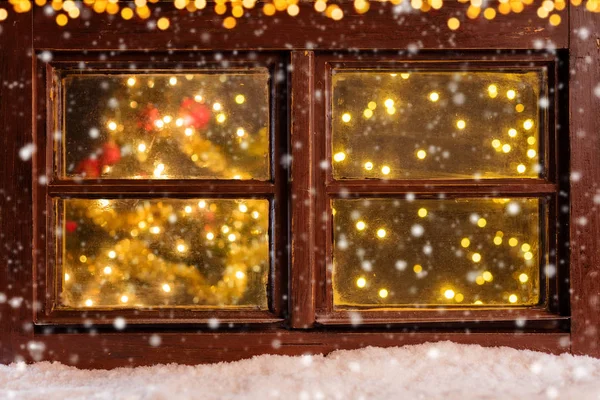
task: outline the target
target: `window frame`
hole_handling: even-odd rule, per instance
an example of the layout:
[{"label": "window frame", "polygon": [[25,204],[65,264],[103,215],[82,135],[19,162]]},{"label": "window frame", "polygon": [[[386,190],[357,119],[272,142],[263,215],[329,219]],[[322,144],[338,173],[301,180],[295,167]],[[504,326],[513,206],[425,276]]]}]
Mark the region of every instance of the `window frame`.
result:
[{"label": "window frame", "polygon": [[[442,33],[448,18],[465,12],[462,3],[449,3],[434,13],[424,13],[415,18],[392,19],[388,4],[372,3],[370,12],[364,16],[354,16],[351,3],[339,4],[347,17],[338,22],[314,15],[311,4],[300,3],[301,14],[294,18],[278,14],[266,27],[264,18],[247,18],[230,32],[222,30],[222,18],[209,12],[189,14],[166,2],[161,4],[161,15],[177,22],[178,32],[149,30],[144,22],[126,21],[104,14],[69,22],[69,36],[37,7],[31,13],[13,14],[0,37],[0,46],[6,56],[0,64],[0,74],[6,84],[0,85],[0,125],[5,133],[0,148],[0,231],[5,243],[0,248],[0,289],[8,300],[0,303],[0,362],[35,361],[27,346],[32,343],[44,350],[43,359],[86,368],[110,368],[170,362],[189,363],[231,361],[266,353],[296,355],[371,346],[395,346],[443,340],[487,346],[503,346],[556,353],[566,352],[600,356],[600,303],[587,300],[598,293],[600,258],[597,243],[600,216],[590,191],[600,183],[600,165],[594,161],[600,153],[600,141],[591,135],[598,130],[598,119],[591,114],[600,104],[592,89],[600,80],[600,60],[594,39],[582,41],[575,32],[584,27],[600,26],[600,16],[569,4],[562,24],[554,28],[535,15],[535,8],[527,7],[522,12],[490,21],[466,21],[458,31]],[[569,222],[559,234],[560,244],[568,251],[569,281],[563,283],[563,290],[571,292],[570,305],[560,312],[571,316],[554,329],[538,330],[528,322],[524,330],[509,322],[488,323],[484,329],[475,322],[452,326],[446,324],[410,326],[381,326],[360,330],[344,326],[320,327],[314,323],[315,285],[303,285],[315,279],[315,251],[319,250],[312,234],[305,237],[290,236],[289,286],[294,292],[288,302],[289,322],[256,328],[246,325],[212,331],[203,327],[169,325],[139,326],[118,333],[108,326],[92,326],[87,328],[34,325],[36,283],[33,274],[34,256],[39,250],[40,235],[33,228],[32,191],[43,184],[33,179],[45,173],[43,166],[18,153],[32,144],[32,132],[42,118],[34,92],[39,84],[36,55],[41,52],[132,51],[235,51],[240,50],[291,51],[291,64],[289,96],[290,150],[296,167],[291,171],[290,194],[290,226],[310,231],[315,210],[310,189],[316,180],[310,153],[301,151],[317,137],[310,116],[315,113],[305,100],[315,97],[314,50],[339,50],[348,52],[376,47],[380,50],[438,50],[451,47],[476,52],[483,50],[525,51],[539,45],[553,48],[563,56],[561,68],[569,77],[559,93],[562,110],[558,137],[562,162],[557,206],[570,208]],[[148,343],[153,334],[161,336],[160,348]],[[436,29],[440,32],[423,36],[422,30]],[[579,179],[569,179],[569,171],[576,171]]]},{"label": "window frame", "polygon": [[[442,193],[447,198],[467,197],[482,198],[507,197],[535,197],[547,200],[548,212],[539,211],[546,215],[547,240],[544,240],[544,250],[540,257],[540,264],[548,257],[547,263],[558,265],[555,260],[565,254],[557,254],[558,220],[557,206],[559,187],[557,166],[562,160],[557,151],[558,132],[555,127],[558,117],[558,74],[558,64],[553,57],[543,54],[519,52],[504,53],[500,52],[490,53],[455,52],[449,53],[424,52],[417,55],[378,52],[374,54],[367,52],[342,56],[334,54],[318,54],[315,58],[315,75],[319,78],[315,90],[325,94],[315,104],[315,129],[317,133],[314,148],[313,168],[317,176],[315,215],[319,221],[327,216],[326,229],[315,231],[315,241],[319,250],[316,263],[316,309],[313,321],[320,325],[351,325],[358,318],[366,325],[409,325],[447,323],[458,326],[462,323],[475,321],[481,326],[498,321],[515,321],[519,319],[543,321],[539,326],[556,327],[569,317],[560,311],[568,308],[568,293],[556,283],[563,277],[568,276],[568,270],[564,264],[553,278],[541,279],[540,293],[541,301],[539,306],[454,307],[445,305],[425,307],[356,308],[335,310],[333,306],[332,272],[333,258],[333,225],[330,206],[330,199],[348,197],[404,198],[408,193],[416,194],[416,198],[435,198]],[[487,71],[509,71],[515,69],[545,70],[549,104],[547,110],[541,112],[540,137],[542,143],[544,174],[538,179],[523,178],[467,180],[441,179],[334,179],[332,172],[332,114],[331,103],[332,74],[334,69],[355,71],[361,69],[387,71],[395,67],[431,71],[458,70],[468,64],[469,68]],[[328,168],[320,168],[320,160],[327,160]],[[542,230],[542,239],[546,236]]]},{"label": "window frame", "polygon": [[[39,178],[34,177],[34,231],[38,232],[34,246],[40,250],[35,255],[34,277],[37,283],[34,300],[39,306],[34,316],[34,324],[60,326],[90,324],[97,325],[111,325],[116,317],[125,317],[129,324],[186,324],[205,325],[215,318],[224,323],[247,324],[273,324],[283,321],[287,288],[281,283],[285,281],[287,263],[285,249],[287,238],[287,171],[278,161],[287,150],[285,101],[280,95],[286,91],[286,82],[279,82],[275,77],[281,70],[285,59],[278,54],[266,52],[250,57],[250,53],[226,54],[231,59],[226,69],[213,59],[214,53],[198,53],[196,61],[182,54],[169,54],[169,62],[161,61],[161,53],[143,54],[114,53],[107,61],[98,61],[99,52],[88,53],[55,53],[51,62],[38,61],[36,67],[38,74],[36,93],[38,110],[45,110],[45,118],[40,118],[34,133],[34,142],[37,149],[45,149],[36,153],[36,165],[44,165],[48,175],[45,186],[38,183]],[[58,214],[62,208],[57,200],[72,198],[120,198],[145,199],[160,198],[250,198],[269,200],[269,281],[267,287],[268,309],[262,310],[245,307],[225,309],[187,305],[152,307],[126,307],[79,309],[59,308],[60,279],[60,254],[56,245],[62,242],[56,231]],[[136,73],[173,71],[179,73],[211,70],[224,71],[262,66],[269,70],[269,156],[270,180],[184,179],[111,179],[106,178],[80,179],[60,176],[63,146],[57,146],[53,135],[64,130],[62,113],[63,101],[61,80],[65,75],[103,73],[117,74],[130,72],[132,63],[136,65]]]}]

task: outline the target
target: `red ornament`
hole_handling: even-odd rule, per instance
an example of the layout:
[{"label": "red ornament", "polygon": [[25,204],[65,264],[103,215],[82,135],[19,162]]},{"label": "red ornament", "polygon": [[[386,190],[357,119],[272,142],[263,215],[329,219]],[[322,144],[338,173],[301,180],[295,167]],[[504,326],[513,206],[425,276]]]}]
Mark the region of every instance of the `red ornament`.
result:
[{"label": "red ornament", "polygon": [[106,165],[110,166],[115,164],[119,162],[121,158],[121,151],[118,145],[114,142],[111,142],[104,144],[102,150],[101,163],[104,167]]},{"label": "red ornament", "polygon": [[147,104],[139,113],[138,117],[137,126],[147,131],[152,131],[155,127],[155,121],[160,119],[160,114],[158,109],[151,104]]},{"label": "red ornament", "polygon": [[100,164],[98,159],[93,158],[89,158],[81,161],[78,165],[76,169],[76,173],[81,175],[87,178],[98,178],[100,175]]},{"label": "red ornament", "polygon": [[65,225],[66,230],[68,233],[72,233],[76,231],[78,225],[77,222],[68,220]]},{"label": "red ornament", "polygon": [[179,113],[184,121],[184,125],[193,127],[196,129],[202,129],[206,127],[210,121],[211,113],[208,107],[204,104],[196,102],[194,99],[188,98],[184,98],[181,103]]}]

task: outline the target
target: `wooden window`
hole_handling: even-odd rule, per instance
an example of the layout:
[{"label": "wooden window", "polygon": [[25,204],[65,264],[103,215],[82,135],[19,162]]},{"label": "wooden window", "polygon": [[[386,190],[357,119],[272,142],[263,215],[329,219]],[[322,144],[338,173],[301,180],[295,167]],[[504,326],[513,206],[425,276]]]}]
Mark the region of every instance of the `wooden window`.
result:
[{"label": "wooden window", "polygon": [[[112,367],[177,361],[187,363],[233,360],[264,353],[301,354],[370,345],[393,346],[440,340],[599,355],[600,314],[596,297],[600,258],[595,241],[600,221],[597,211],[598,151],[595,86],[600,80],[596,42],[571,33],[597,24],[597,16],[570,5],[569,22],[551,28],[530,9],[482,24],[465,22],[449,34],[430,32],[464,9],[458,2],[415,18],[392,16],[386,4],[373,2],[368,15],[354,17],[351,3],[339,5],[348,17],[340,21],[314,19],[311,4],[298,4],[302,11],[294,18],[282,14],[272,21],[249,18],[225,33],[221,18],[208,13],[185,14],[167,2],[159,6],[178,31],[149,30],[147,25],[102,14],[70,21],[66,31],[39,8],[31,14],[15,14],[0,36],[4,57],[0,63],[0,120],[5,131],[0,149],[2,261],[0,292],[2,362],[37,359],[29,348],[43,349],[43,358],[85,367]],[[237,268],[231,250],[247,232],[255,236],[252,255],[240,252],[245,268]],[[155,265],[156,250],[161,256],[156,276],[137,275],[131,265]],[[228,296],[218,296],[209,288],[225,284]],[[119,316],[126,318],[125,332],[112,325]],[[150,213],[163,227],[147,224]],[[219,248],[205,264],[211,245]],[[197,92],[205,84],[212,96]],[[239,221],[244,227],[224,233]],[[229,151],[212,151],[232,144]]]},{"label": "wooden window", "polygon": [[317,141],[317,220],[325,221],[326,229],[314,229],[317,246],[326,249],[317,270],[322,289],[317,294],[316,322],[324,324],[402,324],[433,321],[514,320],[535,315],[536,319],[560,321],[559,304],[567,300],[566,293],[556,286],[556,275],[564,276],[565,270],[557,271],[557,203],[558,199],[555,115],[557,65],[551,57],[508,54],[503,62],[460,53],[440,61],[433,56],[402,57],[382,54],[351,56],[317,56],[316,75],[322,78],[318,89],[325,94],[316,111],[319,129],[324,133]]},{"label": "wooden window", "polygon": [[280,57],[262,53],[258,58],[231,54],[223,63],[205,60],[158,63],[149,58],[120,59],[102,63],[86,55],[55,56],[51,62],[40,64],[40,102],[47,111],[46,131],[41,130],[38,139],[48,150],[41,153],[40,162],[53,172],[46,189],[37,195],[47,200],[37,204],[38,230],[47,239],[39,258],[48,266],[45,274],[40,274],[38,297],[43,303],[36,316],[37,324],[80,324],[84,315],[98,324],[112,324],[113,317],[124,314],[130,323],[178,323],[229,320],[237,322],[269,323],[281,319],[285,261],[282,249],[286,240],[285,172],[277,161],[285,150],[285,139],[278,130],[286,121],[279,95],[286,87],[275,78],[284,65]]}]

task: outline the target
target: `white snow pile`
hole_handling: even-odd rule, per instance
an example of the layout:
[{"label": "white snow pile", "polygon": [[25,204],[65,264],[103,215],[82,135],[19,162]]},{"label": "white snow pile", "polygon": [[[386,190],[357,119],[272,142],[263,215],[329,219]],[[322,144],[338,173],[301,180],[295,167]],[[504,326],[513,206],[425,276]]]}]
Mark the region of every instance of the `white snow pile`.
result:
[{"label": "white snow pile", "polygon": [[397,348],[368,348],[350,351],[337,351],[325,356],[261,356],[239,362],[208,365],[186,366],[173,364],[110,370],[81,370],[56,363],[43,362],[31,365],[15,364],[0,367],[0,399],[111,399],[128,400],[223,399],[452,399],[600,399],[600,359],[565,354],[557,356],[508,348],[485,348],[475,345],[461,345],[448,342],[440,342]]}]

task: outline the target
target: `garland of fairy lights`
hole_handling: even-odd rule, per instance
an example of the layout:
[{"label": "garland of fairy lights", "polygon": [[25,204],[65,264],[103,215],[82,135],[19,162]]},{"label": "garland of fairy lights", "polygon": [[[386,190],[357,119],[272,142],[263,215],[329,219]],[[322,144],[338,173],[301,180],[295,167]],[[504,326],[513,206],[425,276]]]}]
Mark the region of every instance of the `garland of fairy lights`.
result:
[{"label": "garland of fairy lights", "polygon": [[[138,0],[119,3],[119,0],[85,0],[78,2],[71,0],[9,0],[15,13],[29,12],[34,4],[40,7],[46,7],[47,13],[55,16],[56,23],[60,26],[68,25],[69,19],[78,19],[84,6],[100,14],[120,15],[124,20],[130,20],[137,16],[139,19],[146,20],[152,17],[151,5],[161,0]],[[465,15],[470,19],[477,19],[481,15],[488,20],[492,20],[499,14],[505,15],[522,12],[526,6],[533,6],[534,0],[499,0],[494,4],[488,3],[484,4],[483,0],[457,0],[466,5]],[[237,19],[241,18],[247,11],[257,6],[257,0],[216,0],[214,4],[214,13],[223,16],[223,28],[232,29],[237,25]],[[538,18],[547,19],[550,25],[557,26],[561,23],[560,13],[567,8],[566,0],[543,0],[537,9]],[[267,16],[272,16],[279,12],[284,12],[293,17],[300,13],[299,0],[270,0],[262,4],[262,12]],[[391,3],[395,7],[405,7],[403,11],[426,11],[442,9],[444,0],[378,0]],[[337,21],[343,19],[345,13],[339,5],[323,0],[315,0],[313,10]],[[192,13],[207,8],[207,0],[174,0],[174,4],[177,9],[186,10]],[[364,14],[370,10],[370,0],[353,0],[355,13]],[[600,0],[585,0],[585,8],[591,12],[600,12]],[[155,23],[160,30],[169,30],[170,20],[166,17],[160,17]],[[447,22],[449,30],[457,30],[462,22],[455,17],[450,17]],[[8,10],[0,7],[0,22],[8,19]],[[571,0],[571,5],[578,6],[582,4],[584,0]]]}]

